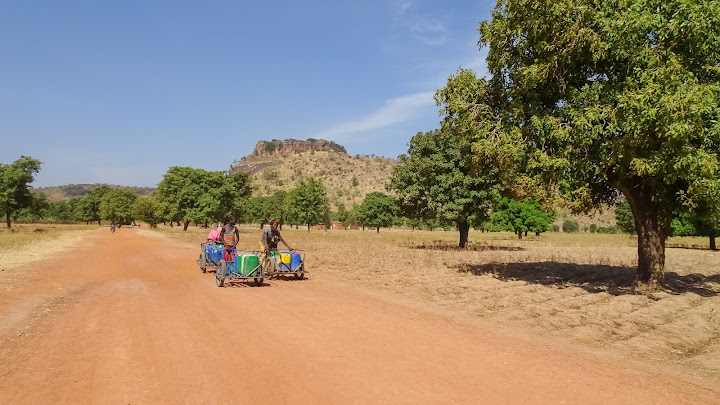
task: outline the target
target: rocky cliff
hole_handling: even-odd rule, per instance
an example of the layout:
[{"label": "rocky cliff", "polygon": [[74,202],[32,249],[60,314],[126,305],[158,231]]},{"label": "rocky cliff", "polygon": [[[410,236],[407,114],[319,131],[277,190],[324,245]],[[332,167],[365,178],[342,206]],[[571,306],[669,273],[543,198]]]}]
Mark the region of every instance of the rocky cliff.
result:
[{"label": "rocky cliff", "polygon": [[265,141],[262,140],[257,143],[252,154],[254,156],[261,156],[281,154],[300,153],[311,151],[326,151],[347,153],[344,147],[334,142],[321,139],[311,139],[313,138],[304,141],[293,139]]}]

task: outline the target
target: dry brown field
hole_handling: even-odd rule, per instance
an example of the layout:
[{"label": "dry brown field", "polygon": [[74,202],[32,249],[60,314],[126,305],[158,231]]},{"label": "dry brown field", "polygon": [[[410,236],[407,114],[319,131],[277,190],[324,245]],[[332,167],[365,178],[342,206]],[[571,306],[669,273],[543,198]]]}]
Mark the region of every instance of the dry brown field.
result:
[{"label": "dry brown field", "polygon": [[[682,370],[720,379],[720,252],[691,249],[667,249],[666,270],[667,291],[648,295],[635,295],[630,287],[635,273],[637,247],[635,237],[627,235],[576,234],[548,233],[519,240],[511,233],[483,233],[471,231],[469,248],[463,251],[456,248],[458,236],[456,232],[395,230],[367,231],[312,231],[285,228],[282,234],[292,247],[306,250],[309,275],[313,280],[340,284],[427,309],[492,324],[497,328],[519,330],[592,350],[608,350],[644,361],[678,365]],[[161,228],[152,233],[188,243],[199,243],[207,233],[207,229],[196,228],[183,232],[175,228]],[[257,249],[260,232],[258,227],[242,227],[240,248]],[[668,243],[708,246],[707,238],[669,238]]]}]

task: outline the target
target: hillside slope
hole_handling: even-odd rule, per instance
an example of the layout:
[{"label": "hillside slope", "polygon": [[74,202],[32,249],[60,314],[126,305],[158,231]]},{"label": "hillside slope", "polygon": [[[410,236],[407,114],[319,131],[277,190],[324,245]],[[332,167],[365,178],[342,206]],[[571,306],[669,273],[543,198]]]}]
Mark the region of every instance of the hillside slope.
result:
[{"label": "hillside slope", "polygon": [[304,178],[311,177],[322,179],[328,193],[328,198],[334,211],[340,203],[349,209],[355,203],[361,203],[367,193],[378,191],[387,193],[385,187],[392,174],[392,169],[400,162],[396,160],[382,157],[350,156],[343,152],[325,151],[307,151],[273,154],[249,155],[230,168],[231,173],[242,171],[251,175],[256,195],[268,196],[279,190],[287,191],[295,187],[298,181]]}]

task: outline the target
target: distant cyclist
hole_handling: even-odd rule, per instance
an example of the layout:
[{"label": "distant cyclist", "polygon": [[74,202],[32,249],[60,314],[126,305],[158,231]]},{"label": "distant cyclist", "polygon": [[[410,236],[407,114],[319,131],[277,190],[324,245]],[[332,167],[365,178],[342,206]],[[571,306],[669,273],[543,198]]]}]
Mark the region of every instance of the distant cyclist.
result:
[{"label": "distant cyclist", "polygon": [[110,229],[112,234],[113,233],[115,232],[115,225],[116,224],[112,223]]}]

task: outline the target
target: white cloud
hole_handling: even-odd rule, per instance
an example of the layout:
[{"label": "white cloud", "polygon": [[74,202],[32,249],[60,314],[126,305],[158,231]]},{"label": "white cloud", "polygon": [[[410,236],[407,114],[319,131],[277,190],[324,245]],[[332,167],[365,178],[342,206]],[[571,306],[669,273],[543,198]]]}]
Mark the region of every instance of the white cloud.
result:
[{"label": "white cloud", "polygon": [[335,140],[339,140],[347,136],[359,133],[386,128],[398,124],[410,121],[427,111],[427,107],[436,105],[433,98],[435,91],[426,91],[428,92],[417,93],[386,100],[385,104],[367,117],[342,123],[327,130],[321,132],[315,136],[322,139]]},{"label": "white cloud", "polygon": [[401,3],[399,6],[399,14],[403,14],[411,8],[413,7],[413,2],[409,1],[408,1]]}]

